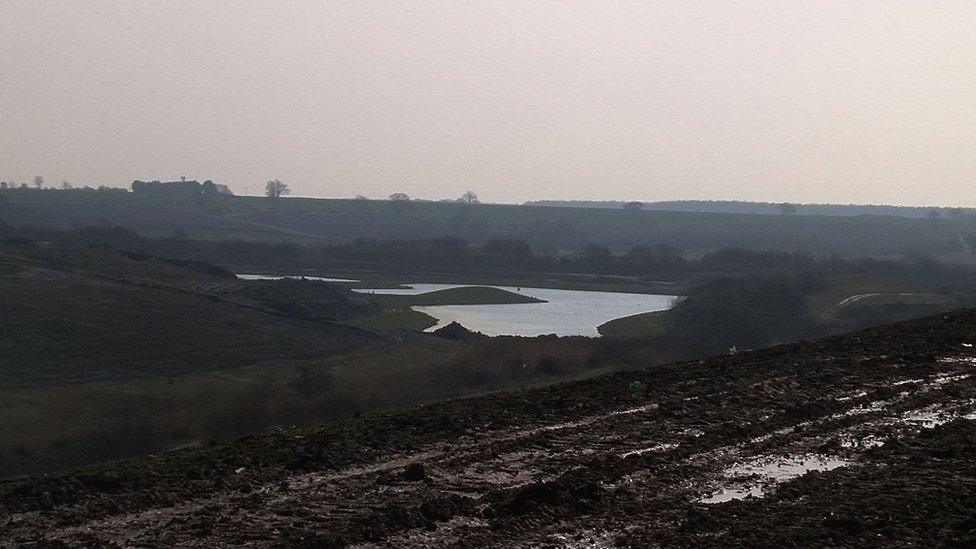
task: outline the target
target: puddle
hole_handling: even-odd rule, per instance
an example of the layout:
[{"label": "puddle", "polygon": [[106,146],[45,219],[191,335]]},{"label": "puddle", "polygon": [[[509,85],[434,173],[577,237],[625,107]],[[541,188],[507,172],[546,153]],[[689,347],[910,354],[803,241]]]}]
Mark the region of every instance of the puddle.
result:
[{"label": "puddle", "polygon": [[630,456],[641,455],[646,453],[668,451],[676,448],[680,445],[677,443],[663,443],[626,452],[620,455],[621,458],[626,458]]},{"label": "puddle", "polygon": [[707,497],[701,499],[700,502],[706,504],[715,504],[729,501],[745,499],[749,497],[759,498],[763,496],[763,489],[758,486],[745,489],[722,489]]},{"label": "puddle", "polygon": [[935,405],[910,411],[903,414],[896,421],[925,429],[929,429],[937,427],[959,418],[968,419],[972,419],[976,412],[963,413],[963,410],[976,405],[976,399],[969,399],[960,404],[952,407]]},{"label": "puddle", "polygon": [[747,463],[735,466],[729,469],[730,476],[750,476],[755,475],[775,481],[780,482],[792,479],[812,471],[824,471],[847,465],[848,461],[840,458],[820,455],[812,454],[808,455],[762,457]]},{"label": "puddle", "polygon": [[[939,359],[939,363],[959,363],[963,364],[976,365],[976,357],[946,357]],[[967,348],[973,348],[970,343]],[[962,344],[965,346],[966,344]]]},{"label": "puddle", "polygon": [[592,529],[587,529],[571,533],[555,533],[548,535],[549,539],[556,546],[573,549],[598,549],[615,547],[615,534],[608,531],[600,531]]},{"label": "puddle", "polygon": [[845,438],[840,443],[841,446],[845,448],[860,450],[866,450],[884,445],[887,439],[876,435],[867,435],[860,437],[853,435],[843,437]]},{"label": "puddle", "polygon": [[891,383],[890,386],[899,386],[909,384],[916,384],[921,383],[925,381],[925,379],[909,379],[905,380],[902,380]]},{"label": "puddle", "polygon": [[853,400],[868,395],[867,391],[862,390],[852,394],[835,398],[837,401],[841,402]]},{"label": "puddle", "polygon": [[819,471],[828,471],[848,465],[849,461],[838,457],[813,454],[802,454],[787,456],[764,456],[728,468],[722,475],[730,481],[723,487],[700,499],[701,503],[712,504],[752,497],[763,497],[767,491],[776,485],[799,477],[810,472]]},{"label": "puddle", "polygon": [[953,414],[943,414],[936,410],[923,410],[914,411],[903,416],[900,421],[927,429],[933,428],[948,422],[953,418]]},{"label": "puddle", "polygon": [[628,409],[613,411],[602,415],[589,417],[584,419],[570,422],[559,423],[525,431],[528,434],[534,434],[540,432],[568,429],[586,426],[602,420],[606,420],[616,416],[635,414],[657,409],[659,404],[653,403],[646,405]]}]

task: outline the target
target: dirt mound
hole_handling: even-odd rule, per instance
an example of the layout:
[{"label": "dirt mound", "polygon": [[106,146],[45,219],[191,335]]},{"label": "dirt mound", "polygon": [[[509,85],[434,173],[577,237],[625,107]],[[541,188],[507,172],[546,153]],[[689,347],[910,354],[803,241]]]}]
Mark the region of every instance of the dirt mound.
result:
[{"label": "dirt mound", "polygon": [[570,475],[564,475],[552,481],[533,482],[515,489],[505,496],[494,508],[499,513],[505,513],[519,515],[538,511],[542,508],[571,507],[578,510],[583,510],[593,506],[604,496],[604,490],[597,483]]},{"label": "dirt mound", "polygon": [[458,341],[466,342],[487,337],[483,333],[470,331],[458,322],[452,322],[447,325],[432,332],[435,336]]}]

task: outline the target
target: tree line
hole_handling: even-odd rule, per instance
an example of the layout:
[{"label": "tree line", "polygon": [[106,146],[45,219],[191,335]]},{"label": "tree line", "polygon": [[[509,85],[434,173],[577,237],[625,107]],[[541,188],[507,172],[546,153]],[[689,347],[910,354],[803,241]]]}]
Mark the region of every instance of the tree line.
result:
[{"label": "tree line", "polygon": [[359,240],[339,244],[304,245],[288,242],[268,242],[237,240],[205,240],[188,238],[183,230],[168,237],[146,238],[124,228],[85,227],[70,231],[30,229],[23,232],[53,242],[84,245],[106,244],[123,249],[182,259],[197,259],[231,267],[266,270],[352,268],[363,267],[392,271],[408,269],[450,272],[517,272],[536,273],[553,272],[644,277],[662,280],[702,281],[724,276],[735,278],[804,273],[869,273],[918,281],[946,291],[968,291],[976,286],[976,269],[968,265],[943,262],[917,255],[894,259],[825,257],[803,252],[725,248],[694,258],[689,257],[680,249],[662,244],[634,247],[623,253],[614,253],[601,245],[587,244],[574,251],[559,253],[535,250],[528,242],[517,239],[492,239],[478,244],[451,237],[410,240]]}]

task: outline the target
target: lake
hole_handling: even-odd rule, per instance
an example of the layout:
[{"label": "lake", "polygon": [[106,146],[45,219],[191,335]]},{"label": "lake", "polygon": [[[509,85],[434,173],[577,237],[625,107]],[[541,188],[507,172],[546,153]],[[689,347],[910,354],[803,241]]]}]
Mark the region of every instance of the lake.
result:
[{"label": "lake", "polygon": [[[435,330],[452,322],[457,322],[469,329],[493,336],[502,335],[514,335],[531,337],[547,334],[554,334],[562,336],[600,336],[596,328],[607,321],[636,314],[670,309],[677,298],[673,296],[645,294],[550,289],[525,287],[492,286],[498,288],[547,301],[544,303],[485,305],[416,306],[412,308],[438,319],[438,323],[427,331]],[[411,295],[458,287],[471,286],[462,284],[435,284],[417,283],[406,289],[357,289],[353,291],[380,294]]]}]

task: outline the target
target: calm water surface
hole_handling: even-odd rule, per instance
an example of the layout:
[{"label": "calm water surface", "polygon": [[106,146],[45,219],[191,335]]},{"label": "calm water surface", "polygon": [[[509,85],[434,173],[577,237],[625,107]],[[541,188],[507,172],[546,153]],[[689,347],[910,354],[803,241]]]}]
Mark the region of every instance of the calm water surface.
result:
[{"label": "calm water surface", "polygon": [[[427,331],[435,330],[455,320],[469,329],[493,336],[504,335],[535,336],[549,334],[564,336],[576,335],[598,337],[597,327],[610,320],[641,313],[665,310],[671,308],[676,300],[676,296],[534,288],[524,287],[492,286],[498,288],[547,301],[543,303],[493,305],[466,305],[418,306],[413,309],[427,313],[438,320],[438,324]],[[409,289],[359,289],[354,291],[381,294],[411,295],[470,285],[413,283]]]}]

